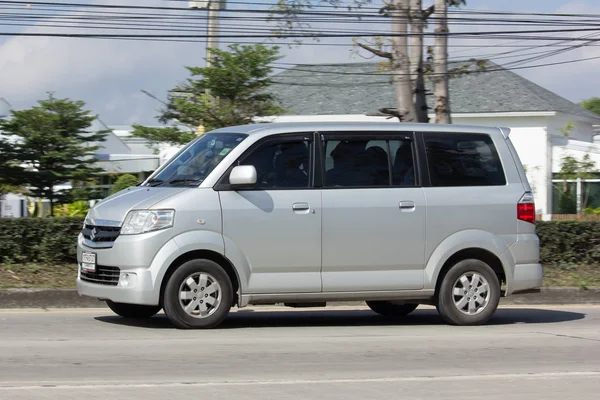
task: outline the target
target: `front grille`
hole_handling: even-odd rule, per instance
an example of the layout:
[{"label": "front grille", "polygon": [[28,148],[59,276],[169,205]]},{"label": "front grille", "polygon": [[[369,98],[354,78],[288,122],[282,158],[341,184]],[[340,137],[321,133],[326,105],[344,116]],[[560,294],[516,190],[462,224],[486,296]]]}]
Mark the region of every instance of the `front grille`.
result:
[{"label": "front grille", "polygon": [[104,285],[116,286],[119,281],[120,272],[120,268],[116,267],[106,266],[100,266],[98,265],[95,272],[86,272],[82,270],[80,274],[81,280],[89,282]]},{"label": "front grille", "polygon": [[86,224],[83,229],[82,232],[84,238],[92,242],[99,243],[114,242],[120,234],[120,227],[97,226],[88,224]]}]

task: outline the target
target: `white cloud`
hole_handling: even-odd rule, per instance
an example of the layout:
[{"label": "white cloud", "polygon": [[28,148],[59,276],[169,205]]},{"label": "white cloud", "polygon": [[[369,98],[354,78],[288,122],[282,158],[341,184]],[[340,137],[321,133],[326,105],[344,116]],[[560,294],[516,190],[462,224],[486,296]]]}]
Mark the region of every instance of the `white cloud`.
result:
[{"label": "white cloud", "polygon": [[[600,59],[546,67],[521,72],[527,78],[550,90],[562,95],[572,101],[578,102],[589,97],[600,96],[600,81],[597,77],[600,69]],[[600,42],[596,42],[594,46],[583,47],[537,63],[568,61],[596,57],[600,57]],[[578,1],[563,5],[553,12],[558,13],[581,14],[587,15],[600,14],[600,5],[594,4],[590,1]],[[569,36],[581,36],[594,34],[594,32],[575,33]],[[600,33],[595,31],[595,38],[600,40]]]},{"label": "white cloud", "polygon": [[[117,124],[136,122],[152,123],[160,103],[141,93],[141,88],[163,98],[168,89],[186,78],[185,65],[201,65],[205,49],[204,43],[167,43],[144,41],[123,41],[96,39],[11,37],[0,46],[0,96],[7,98],[15,108],[29,107],[45,96],[47,91],[54,91],[56,96],[82,100],[86,102],[89,109],[98,114],[106,123]],[[147,5],[166,5],[159,0],[136,2]],[[25,32],[49,32],[47,28],[30,27]],[[96,3],[114,3],[111,1],[96,1]],[[51,29],[56,32],[61,30]]]},{"label": "white cloud", "polygon": [[[85,101],[88,108],[98,115],[107,124],[156,123],[157,110],[161,107],[160,103],[142,93],[142,89],[164,99],[167,91],[190,76],[184,66],[189,65],[196,66],[204,64],[205,43],[190,43],[88,39],[13,37],[0,43],[0,96],[8,99],[15,109],[33,106],[36,101],[45,97],[47,91],[53,91],[57,97],[67,97]],[[304,46],[291,49],[281,45],[281,52],[288,56],[281,62],[342,62],[351,61],[349,47]],[[174,6],[161,0],[128,1],[126,5],[165,6]],[[64,32],[69,30],[55,28],[29,27],[24,32]],[[113,0],[99,0],[92,3],[114,4]],[[245,25],[264,26],[264,22],[257,22]],[[205,13],[205,11],[191,10],[188,12]],[[200,34],[204,27],[199,21]],[[182,15],[188,10],[176,12]]]},{"label": "white cloud", "polygon": [[[141,88],[161,98],[165,97],[166,91],[189,77],[184,65],[204,65],[205,47],[203,43],[187,43],[50,38],[13,37],[0,42],[0,96],[10,101],[14,108],[30,107],[38,100],[45,97],[47,91],[55,91],[57,96],[83,100],[92,111],[98,114],[107,124],[153,123],[161,104],[140,92]],[[577,100],[600,93],[600,81],[592,79],[592,75],[599,64],[591,62],[565,66],[527,70],[520,72],[532,80],[573,100]],[[281,52],[287,56],[281,62],[296,63],[325,63],[363,61],[352,57],[350,48],[341,46],[306,46],[290,49],[281,45]],[[600,9],[589,1],[569,3],[557,11],[600,13]],[[597,47],[591,47],[541,62],[599,55]],[[174,6],[162,0],[128,0],[126,4]],[[485,48],[476,52],[462,52],[461,57],[506,50]],[[377,30],[377,26],[360,24],[353,27]],[[27,32],[41,32],[42,27],[27,28]],[[484,41],[469,41],[482,46],[491,46]],[[93,2],[114,4],[114,0],[99,0]],[[339,43],[350,43],[351,39],[339,39]],[[264,27],[264,23],[257,22],[251,25]],[[204,29],[199,22],[200,33]],[[452,44],[460,43],[453,38]],[[204,14],[204,11],[190,11]]]}]

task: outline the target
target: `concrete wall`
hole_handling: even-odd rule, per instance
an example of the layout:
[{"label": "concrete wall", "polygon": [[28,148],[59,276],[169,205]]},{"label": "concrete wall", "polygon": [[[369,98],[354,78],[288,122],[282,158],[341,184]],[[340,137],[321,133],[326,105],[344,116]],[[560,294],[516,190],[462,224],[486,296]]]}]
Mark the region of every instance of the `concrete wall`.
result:
[{"label": "concrete wall", "polygon": [[559,136],[565,136],[560,130],[564,127],[571,121],[574,123],[574,128],[570,131],[569,139],[572,139],[587,142],[593,142],[594,130],[593,122],[582,119],[581,117],[573,116],[566,114],[558,113],[557,115],[549,120],[548,130],[549,134]]},{"label": "concrete wall", "polygon": [[560,172],[561,166],[562,158],[567,155],[571,156],[581,161],[586,154],[590,156],[591,161],[595,162],[596,166],[596,169],[600,170],[600,144],[571,140],[567,140],[566,143],[562,143],[561,145],[555,145],[553,148],[553,158],[552,169],[553,173]]},{"label": "concrete wall", "polygon": [[126,154],[131,153],[131,149],[113,132],[108,132],[106,136],[105,141],[97,144],[101,147],[95,152],[99,155],[104,154]]}]

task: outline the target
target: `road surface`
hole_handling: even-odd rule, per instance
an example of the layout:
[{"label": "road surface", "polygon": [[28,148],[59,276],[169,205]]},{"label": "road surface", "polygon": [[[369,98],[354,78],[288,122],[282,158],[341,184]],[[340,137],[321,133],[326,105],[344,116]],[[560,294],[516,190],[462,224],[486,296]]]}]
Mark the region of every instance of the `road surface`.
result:
[{"label": "road surface", "polygon": [[196,398],[203,399],[345,399],[475,399],[479,400],[512,399],[597,399],[600,391],[600,306],[565,307],[555,306],[546,308],[513,307],[500,309],[489,325],[478,327],[454,327],[443,324],[435,311],[429,308],[419,309],[401,322],[387,320],[363,309],[340,308],[316,310],[263,311],[250,309],[233,312],[221,329],[205,331],[176,330],[161,313],[147,322],[133,322],[114,316],[107,309],[43,310],[0,310],[0,399],[76,399],[92,400]]}]

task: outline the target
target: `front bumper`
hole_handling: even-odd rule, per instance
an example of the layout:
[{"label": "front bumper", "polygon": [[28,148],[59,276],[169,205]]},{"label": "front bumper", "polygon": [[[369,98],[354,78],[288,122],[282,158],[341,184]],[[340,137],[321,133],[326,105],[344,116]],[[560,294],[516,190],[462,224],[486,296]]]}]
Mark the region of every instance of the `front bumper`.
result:
[{"label": "front bumper", "polygon": [[81,274],[79,271],[76,283],[77,291],[79,295],[97,298],[103,300],[110,300],[114,302],[123,303],[149,305],[158,305],[159,301],[159,288],[155,288],[150,270],[146,269],[131,269],[120,271],[119,281],[116,286],[88,282],[81,279]]},{"label": "front bumper", "polygon": [[160,296],[160,283],[156,284],[157,276],[157,269],[163,266],[158,259],[159,264],[152,268],[158,251],[163,247],[172,233],[167,230],[163,230],[142,235],[120,236],[110,248],[92,248],[85,245],[81,233],[78,239],[77,259],[80,268],[83,251],[96,253],[98,268],[119,268],[118,284],[114,285],[83,280],[79,270],[77,279],[76,287],[79,294],[104,300],[106,299],[120,303],[148,305],[158,305]]}]

